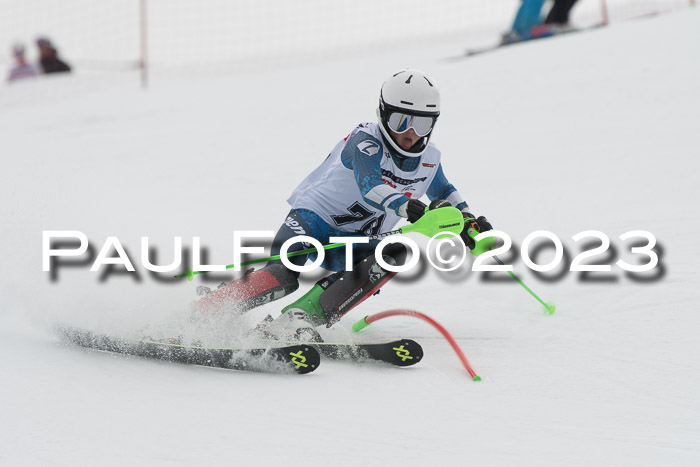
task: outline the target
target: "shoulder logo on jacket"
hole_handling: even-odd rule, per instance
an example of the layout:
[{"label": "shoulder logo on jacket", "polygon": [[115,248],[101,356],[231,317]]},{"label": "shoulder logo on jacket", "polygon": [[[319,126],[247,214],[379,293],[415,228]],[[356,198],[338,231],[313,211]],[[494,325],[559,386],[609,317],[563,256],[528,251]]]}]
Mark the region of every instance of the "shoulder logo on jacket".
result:
[{"label": "shoulder logo on jacket", "polygon": [[422,163],[422,166],[425,167],[432,168],[436,166],[436,164],[424,163]]},{"label": "shoulder logo on jacket", "polygon": [[356,145],[360,152],[366,155],[371,157],[378,153],[380,148],[378,143],[371,140],[366,140]]}]

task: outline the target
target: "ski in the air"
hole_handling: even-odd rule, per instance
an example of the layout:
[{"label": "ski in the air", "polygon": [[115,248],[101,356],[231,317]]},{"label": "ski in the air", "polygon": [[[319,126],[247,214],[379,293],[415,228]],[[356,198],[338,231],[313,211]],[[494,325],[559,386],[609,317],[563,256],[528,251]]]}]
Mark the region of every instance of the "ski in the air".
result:
[{"label": "ski in the air", "polygon": [[[322,342],[308,342],[309,345],[316,348],[320,354],[326,357],[337,360],[348,360],[361,362],[366,361],[379,361],[402,367],[414,365],[423,359],[423,349],[416,341],[409,339],[402,339],[384,343],[344,343]],[[291,341],[285,341],[286,344]]]},{"label": "ski in the air", "polygon": [[171,362],[245,371],[290,374],[305,374],[314,371],[320,364],[320,353],[313,347],[305,343],[269,348],[212,348],[184,345],[175,340],[174,342],[118,338],[103,334],[98,334],[87,330],[57,325],[56,329],[61,338],[69,343],[97,350]]}]

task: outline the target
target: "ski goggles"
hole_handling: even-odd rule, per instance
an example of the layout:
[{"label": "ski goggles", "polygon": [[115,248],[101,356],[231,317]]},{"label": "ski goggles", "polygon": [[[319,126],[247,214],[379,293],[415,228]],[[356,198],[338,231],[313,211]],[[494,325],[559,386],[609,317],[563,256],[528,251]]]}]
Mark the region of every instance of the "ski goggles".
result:
[{"label": "ski goggles", "polygon": [[432,131],[436,118],[431,116],[420,116],[397,112],[391,112],[387,120],[387,125],[390,130],[398,134],[404,133],[412,128],[418,136],[423,137],[427,135]]}]

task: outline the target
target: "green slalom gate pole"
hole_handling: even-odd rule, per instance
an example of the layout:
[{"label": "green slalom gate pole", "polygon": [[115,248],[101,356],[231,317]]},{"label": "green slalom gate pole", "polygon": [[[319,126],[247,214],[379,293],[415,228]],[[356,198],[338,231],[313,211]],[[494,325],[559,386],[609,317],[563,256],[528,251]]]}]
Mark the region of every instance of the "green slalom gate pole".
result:
[{"label": "green slalom gate pole", "polygon": [[[395,230],[379,234],[368,236],[370,241],[398,234],[405,234],[413,232],[422,234],[429,237],[433,237],[439,234],[446,233],[436,238],[443,238],[451,234],[455,234],[459,235],[462,231],[464,226],[464,219],[462,213],[457,209],[453,207],[444,207],[437,209],[428,211],[415,223],[403,226]],[[281,254],[269,257],[252,260],[240,263],[240,267],[253,264],[277,260],[281,259]],[[178,278],[185,277],[190,281],[193,280],[193,276],[205,273],[210,271],[193,271],[189,268],[187,272],[174,276]],[[286,254],[285,257],[292,257],[317,252],[316,247]],[[323,250],[329,250],[347,245],[344,243],[336,243],[323,246]],[[226,269],[235,268],[235,264],[226,265]]]}]

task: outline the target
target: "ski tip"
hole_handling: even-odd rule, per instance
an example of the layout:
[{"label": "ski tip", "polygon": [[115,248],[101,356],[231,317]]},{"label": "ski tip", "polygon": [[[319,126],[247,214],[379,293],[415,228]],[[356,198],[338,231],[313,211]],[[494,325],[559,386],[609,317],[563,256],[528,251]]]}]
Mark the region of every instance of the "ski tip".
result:
[{"label": "ski tip", "polygon": [[481,381],[481,377],[477,375],[475,377],[474,375],[473,381]]},{"label": "ski tip", "polygon": [[274,349],[274,352],[284,356],[284,358],[289,364],[294,373],[301,374],[305,374],[310,373],[316,370],[320,364],[320,353],[314,348],[306,343],[302,345],[290,346],[287,347]]},{"label": "ski tip", "polygon": [[422,347],[416,341],[409,339],[404,339],[390,343],[390,348],[393,355],[391,363],[401,367],[411,366],[421,361],[424,355]]}]

